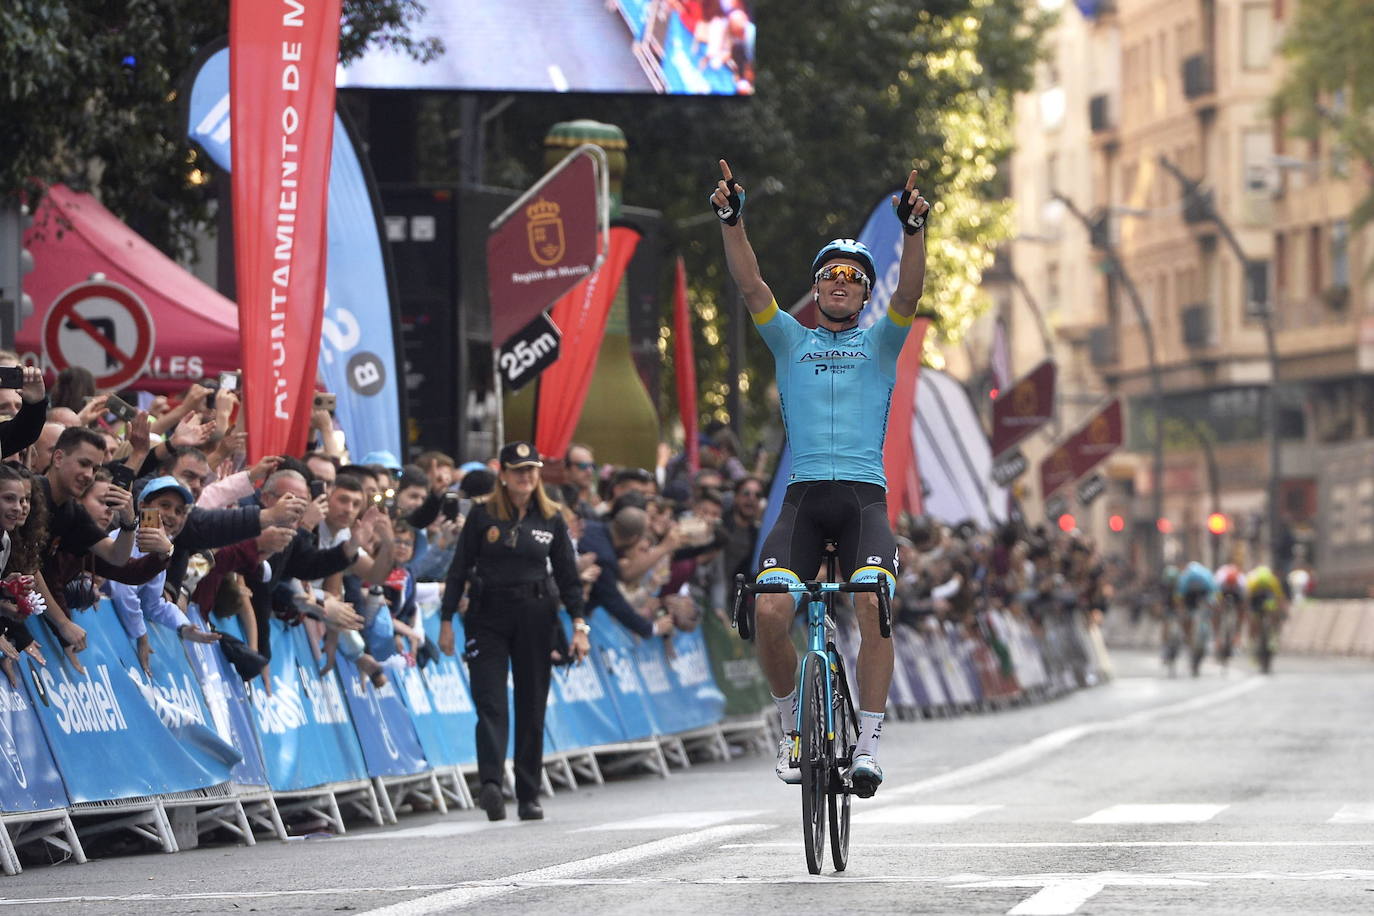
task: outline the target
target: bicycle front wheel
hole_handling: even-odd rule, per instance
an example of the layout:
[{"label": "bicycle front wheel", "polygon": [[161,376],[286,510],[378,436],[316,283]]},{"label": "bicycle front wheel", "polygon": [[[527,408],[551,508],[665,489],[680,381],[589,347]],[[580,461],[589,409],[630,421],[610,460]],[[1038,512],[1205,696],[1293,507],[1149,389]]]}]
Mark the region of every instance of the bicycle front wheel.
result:
[{"label": "bicycle front wheel", "polygon": [[803,659],[804,669],[801,697],[802,713],[799,760],[801,771],[803,833],[808,867],[810,874],[820,874],[824,855],[826,798],[830,775],[826,741],[825,674],[822,661],[812,654]]},{"label": "bicycle front wheel", "polygon": [[849,851],[851,797],[843,768],[852,767],[852,759],[857,740],[857,720],[842,660],[832,647],[831,651],[834,664],[833,720],[835,725],[834,764],[831,768],[828,797],[829,802],[831,857],[836,871],[844,871],[847,867]]}]

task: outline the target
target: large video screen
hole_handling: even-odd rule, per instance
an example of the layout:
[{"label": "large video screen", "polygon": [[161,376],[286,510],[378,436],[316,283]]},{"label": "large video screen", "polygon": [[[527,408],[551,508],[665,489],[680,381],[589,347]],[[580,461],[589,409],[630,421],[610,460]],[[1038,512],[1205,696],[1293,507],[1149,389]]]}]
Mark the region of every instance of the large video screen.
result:
[{"label": "large video screen", "polygon": [[754,92],[755,23],[747,0],[426,0],[427,12],[412,29],[416,37],[435,36],[443,42],[443,54],[424,64],[398,52],[374,50],[339,73],[339,88],[493,91],[640,93],[699,95],[748,95]]}]

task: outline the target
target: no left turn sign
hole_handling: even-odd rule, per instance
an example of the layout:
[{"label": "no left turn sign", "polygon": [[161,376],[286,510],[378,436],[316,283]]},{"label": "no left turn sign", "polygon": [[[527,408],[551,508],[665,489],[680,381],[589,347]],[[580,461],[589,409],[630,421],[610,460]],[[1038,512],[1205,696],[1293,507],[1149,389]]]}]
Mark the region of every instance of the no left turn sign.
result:
[{"label": "no left turn sign", "polygon": [[60,370],[73,366],[84,367],[93,373],[97,388],[116,389],[124,387],[143,374],[154,350],[155,331],[151,314],[136,294],[121,285],[102,279],[77,284],[59,295],[44,319],[42,340],[45,354],[55,369]]}]

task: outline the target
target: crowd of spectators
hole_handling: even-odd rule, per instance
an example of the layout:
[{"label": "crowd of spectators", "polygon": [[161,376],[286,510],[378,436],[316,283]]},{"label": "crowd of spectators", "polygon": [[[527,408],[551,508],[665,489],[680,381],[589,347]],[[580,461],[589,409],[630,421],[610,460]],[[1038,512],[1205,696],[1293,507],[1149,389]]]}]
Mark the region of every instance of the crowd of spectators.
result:
[{"label": "crowd of spectators", "polygon": [[[78,670],[87,638],[80,617],[107,596],[147,669],[151,650],[147,627],[167,626],[189,641],[218,642],[247,681],[267,669],[264,685],[270,690],[270,623],[274,618],[306,627],[325,671],[342,651],[362,675],[381,685],[400,667],[425,664],[438,655],[415,611],[417,582],[443,582],[467,513],[496,485],[496,459],[460,461],[432,450],[406,465],[385,451],[350,459],[325,399],[317,399],[308,452],[265,457],[249,465],[235,387],[213,379],[192,384],[177,398],[122,398],[97,392],[88,371],[64,369],[49,392],[38,369],[25,368],[22,387],[0,389],[0,565],[0,652],[11,680],[21,651],[46,664],[25,620],[37,613]],[[764,483],[746,471],[730,431],[716,426],[702,438],[700,471],[664,457],[653,470],[598,465],[591,448],[577,443],[547,465],[551,493],[562,500],[590,607],[601,606],[627,630],[647,638],[695,628],[704,609],[724,615],[734,572],[748,572],[763,510]],[[19,366],[14,353],[0,353],[0,366]]]},{"label": "crowd of spectators", "polygon": [[995,609],[1024,619],[1037,634],[1054,625],[1068,624],[1067,663],[1086,685],[1095,677],[1089,662],[1090,649],[1081,641],[1079,623],[1090,626],[1099,623],[1125,580],[1125,566],[1118,560],[1103,556],[1090,539],[1078,532],[1062,532],[1008,522],[994,531],[980,530],[970,523],[948,527],[928,517],[902,514],[896,527],[899,556],[899,575],[893,609],[895,621],[921,630],[952,626],[982,638],[997,651],[1001,644],[985,613]]}]

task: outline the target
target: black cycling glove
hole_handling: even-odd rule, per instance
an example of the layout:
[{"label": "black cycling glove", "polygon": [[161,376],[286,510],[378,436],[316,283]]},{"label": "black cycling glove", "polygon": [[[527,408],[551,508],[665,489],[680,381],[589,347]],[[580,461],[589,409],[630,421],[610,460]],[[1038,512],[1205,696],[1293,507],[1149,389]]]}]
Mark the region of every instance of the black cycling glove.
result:
[{"label": "black cycling glove", "polygon": [[914,213],[915,204],[909,200],[912,192],[904,190],[900,193],[900,202],[895,205],[896,215],[902,225],[904,232],[908,235],[913,235],[925,227],[929,213],[929,209],[918,215]]},{"label": "black cycling glove", "polygon": [[744,190],[736,179],[731,178],[725,181],[730,191],[725,206],[716,206],[714,202],[714,192],[707,198],[711,200],[713,209],[720,220],[727,225],[732,226],[736,225],[742,215],[746,197]]}]

